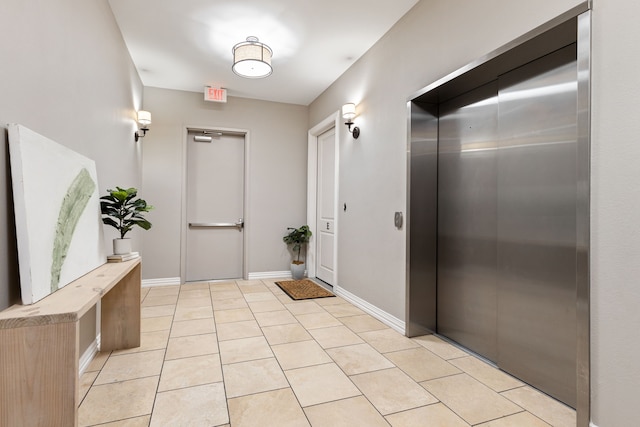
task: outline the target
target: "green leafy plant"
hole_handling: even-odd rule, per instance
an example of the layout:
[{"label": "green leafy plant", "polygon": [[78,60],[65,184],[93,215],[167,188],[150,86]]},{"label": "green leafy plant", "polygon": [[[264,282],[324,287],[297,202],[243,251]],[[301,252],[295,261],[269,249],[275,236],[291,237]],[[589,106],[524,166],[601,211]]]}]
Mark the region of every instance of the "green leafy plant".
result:
[{"label": "green leafy plant", "polygon": [[124,238],[127,233],[136,225],[146,230],[150,229],[152,225],[149,221],[144,218],[143,214],[154,208],[144,200],[137,197],[137,188],[131,188],[125,189],[118,187],[114,190],[108,189],[109,194],[100,198],[101,211],[103,215],[103,223],[111,226],[117,229],[120,234],[120,238]]},{"label": "green leafy plant", "polygon": [[298,228],[287,227],[288,234],[283,237],[283,241],[288,245],[292,245],[292,250],[297,253],[296,260],[293,262],[296,264],[301,264],[304,262],[300,261],[300,255],[302,247],[308,243],[312,235],[312,233],[307,225],[304,225]]}]

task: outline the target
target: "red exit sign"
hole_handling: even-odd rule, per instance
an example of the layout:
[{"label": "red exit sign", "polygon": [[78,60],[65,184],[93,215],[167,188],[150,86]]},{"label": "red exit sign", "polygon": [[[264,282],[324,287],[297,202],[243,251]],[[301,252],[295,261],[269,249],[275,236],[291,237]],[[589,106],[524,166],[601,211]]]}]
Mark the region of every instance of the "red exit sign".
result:
[{"label": "red exit sign", "polygon": [[209,87],[205,87],[204,98],[205,101],[217,102],[221,102],[226,103],[227,101],[227,93],[226,89],[221,88]]}]

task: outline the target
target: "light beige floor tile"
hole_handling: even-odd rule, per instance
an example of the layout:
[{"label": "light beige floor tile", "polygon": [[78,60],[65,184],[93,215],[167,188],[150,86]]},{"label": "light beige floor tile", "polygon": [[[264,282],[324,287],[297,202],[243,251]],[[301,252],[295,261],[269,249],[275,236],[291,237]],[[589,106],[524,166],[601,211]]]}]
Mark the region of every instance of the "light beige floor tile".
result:
[{"label": "light beige floor tile", "polygon": [[352,375],[384,369],[392,368],[393,364],[368,344],[359,344],[349,346],[333,348],[325,350],[331,357],[348,375]]},{"label": "light beige floor tile", "polygon": [[314,313],[325,312],[325,310],[314,301],[298,301],[296,302],[286,303],[285,306],[292,314],[296,315]]},{"label": "light beige floor tile", "polygon": [[176,304],[178,299],[177,295],[168,295],[166,296],[150,296],[144,299],[142,306],[143,307],[157,306],[164,305],[171,305]]},{"label": "light beige floor tile", "polygon": [[240,308],[236,309],[232,309],[219,311],[215,310],[214,313],[215,321],[217,324],[234,322],[250,320],[254,319],[253,314],[249,308]]},{"label": "light beige floor tile", "polygon": [[180,321],[173,322],[170,335],[173,338],[186,336],[207,334],[216,332],[215,324],[213,318],[206,318],[204,319],[200,319]]},{"label": "light beige floor tile", "polygon": [[539,418],[555,427],[576,426],[576,412],[572,409],[565,405],[528,386],[507,391],[502,393],[502,395],[512,401]]},{"label": "light beige floor tile", "polygon": [[162,305],[158,306],[142,307],[141,310],[141,318],[146,319],[144,318],[149,318],[169,316],[173,316],[175,309],[175,305]]},{"label": "light beige floor tile", "polygon": [[244,299],[243,295],[239,289],[232,290],[213,290],[210,292],[211,298],[213,302],[218,301],[229,299],[236,299],[240,298]]},{"label": "light beige floor tile", "polygon": [[253,279],[247,280],[239,279],[234,282],[240,287],[244,286],[261,285],[265,283],[260,279]]},{"label": "light beige floor tile", "polygon": [[220,342],[220,351],[222,363],[227,364],[273,357],[273,354],[265,338],[263,336],[257,337],[240,339]]},{"label": "light beige floor tile", "polygon": [[203,299],[206,298],[210,298],[210,292],[208,286],[198,289],[184,290],[185,288],[184,285],[179,294],[180,299],[193,298]]},{"label": "light beige floor tile", "polygon": [[322,348],[312,339],[307,341],[303,341],[272,346],[272,349],[282,368],[286,370],[332,362],[332,360]]},{"label": "light beige floor tile", "polygon": [[550,427],[550,425],[544,422],[530,413],[528,412],[521,412],[514,415],[509,416],[478,425],[478,427]]},{"label": "light beige floor tile", "polygon": [[79,380],[79,401],[81,402],[84,398],[97,377],[100,371],[93,371],[91,372],[84,372],[81,376]]},{"label": "light beige floor tile", "polygon": [[469,356],[469,354],[453,345],[445,341],[434,335],[427,335],[413,338],[413,340],[433,353],[446,360]]},{"label": "light beige floor tile", "polygon": [[285,374],[289,382],[301,405],[304,407],[350,397],[360,395],[361,393],[339,367],[335,363],[314,366],[285,371]]},{"label": "light beige floor tile", "polygon": [[335,304],[333,305],[328,305],[323,308],[335,317],[341,317],[359,315],[367,314],[360,309],[350,304]]},{"label": "light beige floor tile", "polygon": [[391,329],[382,329],[382,330],[363,332],[358,335],[362,338],[379,352],[384,353],[409,349],[413,348],[417,348],[421,347],[410,339]]},{"label": "light beige floor tile", "polygon": [[163,296],[172,295],[178,295],[180,290],[180,286],[156,286],[154,287],[150,287],[148,292],[147,297]]},{"label": "light beige floor tile", "polygon": [[417,382],[458,374],[460,370],[427,350],[423,348],[417,348],[396,352],[386,353],[385,356]]},{"label": "light beige floor tile", "polygon": [[86,372],[100,371],[110,356],[111,352],[98,352],[89,364],[85,371]]},{"label": "light beige floor tile", "polygon": [[292,298],[285,294],[286,295],[281,295],[280,294],[276,295],[276,297],[280,302],[286,305],[292,303],[290,302],[294,301]]},{"label": "light beige floor tile", "polygon": [[161,330],[163,331],[145,332],[141,332],[141,346],[129,349],[117,350],[112,352],[113,355],[136,353],[153,350],[165,349],[167,345],[169,336],[169,330]]},{"label": "light beige floor tile", "polygon": [[248,308],[248,305],[246,301],[243,297],[236,297],[238,298],[220,299],[213,299],[212,301],[214,312],[216,311],[233,309]]},{"label": "light beige floor tile", "polygon": [[217,332],[218,340],[223,341],[245,338],[262,336],[262,330],[254,319],[246,321],[219,324]]},{"label": "light beige floor tile", "polygon": [[298,323],[296,319],[289,311],[285,310],[268,312],[258,313],[254,313],[255,317],[259,324],[263,327],[286,324],[293,324]]},{"label": "light beige floor tile", "polygon": [[340,321],[354,332],[358,333],[376,330],[384,329],[389,328],[381,322],[369,315],[365,315],[349,316],[341,317]]},{"label": "light beige floor tile", "polygon": [[263,359],[225,365],[223,369],[224,375],[224,380],[227,398],[231,398],[289,387],[288,382],[278,362],[273,358]]},{"label": "light beige floor tile", "polygon": [[352,376],[351,379],[354,383],[381,414],[385,415],[435,403],[439,400],[429,394],[426,390],[397,368],[393,368]]},{"label": "light beige floor tile", "polygon": [[205,297],[203,298],[179,298],[176,305],[176,309],[182,309],[192,307],[211,307],[212,302],[210,297]]},{"label": "light beige floor tile", "polygon": [[208,281],[201,281],[197,282],[189,282],[182,285],[180,289],[181,293],[186,291],[197,290],[205,289],[208,290],[210,286],[210,282]]},{"label": "light beige floor tile", "polygon": [[387,421],[394,427],[469,427],[470,425],[463,420],[447,407],[441,403],[430,405],[386,416]]},{"label": "light beige floor tile", "polygon": [[213,310],[211,306],[205,306],[203,307],[180,307],[176,309],[174,316],[174,321],[179,321],[200,319],[207,318],[213,318]]},{"label": "light beige floor tile", "polygon": [[355,333],[343,325],[334,327],[313,329],[309,331],[309,332],[318,343],[325,349],[330,348],[364,343],[364,341]]},{"label": "light beige floor tile", "polygon": [[248,303],[251,310],[255,313],[262,312],[277,311],[284,310],[286,307],[275,298],[269,300],[261,301],[250,302]]},{"label": "light beige floor tile", "polygon": [[275,345],[309,340],[314,338],[299,324],[291,324],[270,326],[262,328],[262,331],[270,345]]},{"label": "light beige floor tile", "polygon": [[95,385],[89,390],[78,411],[79,426],[87,426],[141,416],[150,414],[153,406],[159,377],[148,377],[139,379],[101,385]]},{"label": "light beige floor tile", "polygon": [[164,364],[158,389],[158,392],[183,388],[223,381],[220,359],[218,354],[207,355],[171,360],[167,360]]},{"label": "light beige floor tile", "polygon": [[428,391],[467,422],[473,425],[509,415],[523,411],[520,407],[478,381],[463,373],[420,383]]},{"label": "light beige floor tile", "polygon": [[507,374],[473,356],[463,357],[449,360],[450,363],[486,385],[496,391],[500,392],[523,386],[523,383]]},{"label": "light beige floor tile", "polygon": [[141,301],[142,303],[147,296],[150,290],[151,289],[147,287],[145,288],[141,288]]},{"label": "light beige floor tile", "polygon": [[157,394],[150,425],[152,427],[181,426],[216,426],[229,422],[223,383],[216,383],[163,392]]},{"label": "light beige floor tile", "polygon": [[265,285],[261,283],[251,284],[244,284],[240,283],[239,286],[240,289],[243,294],[256,293],[265,293],[272,294],[269,290]]},{"label": "light beige floor tile", "polygon": [[148,427],[150,421],[151,415],[146,416],[138,417],[117,421],[110,423],[105,424],[101,424],[100,427]]},{"label": "light beige floor tile", "polygon": [[305,408],[304,410],[313,427],[388,427],[388,423],[364,397],[360,396],[341,400],[335,401]]},{"label": "light beige floor tile", "polygon": [[164,350],[155,350],[146,352],[121,355],[111,355],[100,372],[95,381],[96,386],[108,383],[119,382],[139,378],[157,376],[161,373],[164,356]]},{"label": "light beige floor tile", "polygon": [[326,312],[318,312],[316,313],[302,314],[295,316],[298,320],[306,329],[311,330],[309,329],[323,328],[335,326],[340,326],[343,324],[330,314]]},{"label": "light beige floor tile", "polygon": [[213,291],[222,291],[239,290],[239,289],[238,285],[234,282],[214,282],[209,285],[210,290]]},{"label": "light beige floor tile", "polygon": [[255,302],[278,301],[276,296],[268,290],[264,292],[259,292],[245,293],[243,294],[246,301],[250,303]]},{"label": "light beige floor tile", "polygon": [[171,329],[171,325],[173,316],[168,316],[149,318],[141,318],[141,332],[150,332],[162,330],[167,330]]},{"label": "light beige floor tile", "polygon": [[309,424],[291,389],[287,388],[253,395],[230,399],[228,401],[230,417],[234,427],[308,427]]},{"label": "light beige floor tile", "polygon": [[340,297],[337,296],[333,297],[319,298],[314,300],[317,304],[323,307],[330,305],[339,304],[349,304],[347,301]]},{"label": "light beige floor tile", "polygon": [[187,357],[191,357],[209,354],[213,354],[218,353],[218,347],[216,333],[208,334],[170,338],[166,351],[165,360],[169,360]]}]

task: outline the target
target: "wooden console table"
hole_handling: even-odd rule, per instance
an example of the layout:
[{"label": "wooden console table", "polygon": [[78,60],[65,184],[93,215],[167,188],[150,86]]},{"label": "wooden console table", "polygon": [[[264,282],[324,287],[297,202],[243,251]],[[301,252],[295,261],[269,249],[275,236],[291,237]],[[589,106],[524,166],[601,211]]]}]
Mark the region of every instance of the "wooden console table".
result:
[{"label": "wooden console table", "polygon": [[32,305],[14,305],[0,313],[0,426],[78,426],[79,389],[79,322],[82,316],[101,300],[101,351],[138,347],[140,343],[140,309],[141,265],[139,258],[128,262],[104,264],[52,294]]}]

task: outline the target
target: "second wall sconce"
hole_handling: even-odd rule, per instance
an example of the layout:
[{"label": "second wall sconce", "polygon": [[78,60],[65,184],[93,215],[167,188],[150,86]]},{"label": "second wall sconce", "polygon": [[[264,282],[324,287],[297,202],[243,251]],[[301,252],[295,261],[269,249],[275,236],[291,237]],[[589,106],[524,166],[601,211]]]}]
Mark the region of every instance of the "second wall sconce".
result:
[{"label": "second wall sconce", "polygon": [[134,136],[136,143],[139,139],[144,137],[149,129],[148,127],[151,123],[151,113],[147,111],[141,110],[137,112],[137,120],[140,126],[141,126],[139,130],[134,133]]},{"label": "second wall sconce", "polygon": [[358,138],[360,134],[360,130],[358,126],[354,126],[352,130],[353,120],[356,115],[356,107],[354,103],[347,103],[342,106],[342,115],[348,128],[350,133],[352,133],[354,139]]}]

